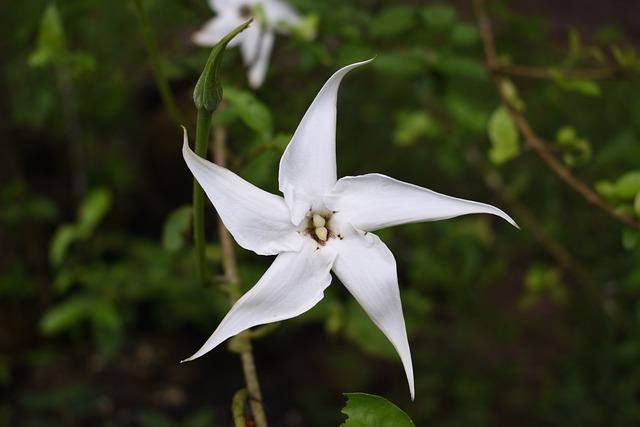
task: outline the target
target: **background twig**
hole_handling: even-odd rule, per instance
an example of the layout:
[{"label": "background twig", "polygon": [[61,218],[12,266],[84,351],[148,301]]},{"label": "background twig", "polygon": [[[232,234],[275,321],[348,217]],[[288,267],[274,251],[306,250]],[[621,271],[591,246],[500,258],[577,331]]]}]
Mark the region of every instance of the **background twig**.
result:
[{"label": "background twig", "polygon": [[[531,146],[545,163],[567,184],[584,197],[587,201],[621,222],[630,227],[640,229],[640,222],[631,217],[618,212],[615,207],[608,203],[586,185],[573,176],[571,172],[550,152],[542,139],[537,135],[523,115],[510,102],[503,92],[503,77],[497,73],[493,73],[493,79],[500,97],[509,110],[518,128],[524,137],[527,144]],[[491,22],[487,13],[484,0],[474,0],[479,29],[489,70],[494,70],[499,67],[499,63],[491,27]]]}]

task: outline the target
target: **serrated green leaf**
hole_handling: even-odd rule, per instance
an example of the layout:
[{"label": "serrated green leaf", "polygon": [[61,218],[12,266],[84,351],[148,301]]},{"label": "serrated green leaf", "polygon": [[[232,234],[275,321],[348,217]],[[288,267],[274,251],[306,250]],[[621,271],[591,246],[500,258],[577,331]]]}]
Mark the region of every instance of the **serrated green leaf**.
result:
[{"label": "serrated green leaf", "polygon": [[272,116],[268,108],[263,104],[251,93],[247,91],[228,86],[224,86],[225,98],[233,107],[242,121],[250,128],[264,139],[268,138],[272,132],[273,126]]},{"label": "serrated green leaf", "polygon": [[253,20],[249,20],[236,28],[213,47],[212,51],[205,65],[203,73],[198,80],[194,89],[193,98],[195,106],[198,110],[203,109],[212,112],[217,108],[222,98],[223,92],[219,77],[219,70],[227,44],[238,34],[246,28]]},{"label": "serrated green leaf", "polygon": [[178,208],[172,212],[164,223],[162,240],[164,249],[171,252],[177,251],[179,249],[185,244],[185,236],[189,231],[191,223],[193,210],[191,205]]},{"label": "serrated green leaf", "polygon": [[382,397],[363,393],[344,393],[348,400],[346,405],[341,412],[348,416],[347,420],[340,427],[415,427],[415,425],[408,415],[394,404]]},{"label": "serrated green leaf", "polygon": [[489,155],[492,162],[496,164],[501,164],[517,156],[520,151],[517,128],[510,113],[504,105],[500,105],[493,113],[490,118],[488,124],[488,133],[492,146]]},{"label": "serrated green leaf", "polygon": [[628,172],[620,177],[613,185],[615,191],[617,196],[621,199],[630,199],[636,196],[637,193],[640,192],[640,170],[636,170]]}]

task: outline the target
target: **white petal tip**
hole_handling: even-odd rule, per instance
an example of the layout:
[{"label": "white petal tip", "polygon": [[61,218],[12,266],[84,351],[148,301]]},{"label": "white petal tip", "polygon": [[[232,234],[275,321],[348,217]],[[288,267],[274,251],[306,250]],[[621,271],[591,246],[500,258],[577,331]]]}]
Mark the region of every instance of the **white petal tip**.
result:
[{"label": "white petal tip", "polygon": [[200,357],[201,355],[200,356],[197,352],[189,357],[180,361],[181,365],[183,363],[190,362]]}]

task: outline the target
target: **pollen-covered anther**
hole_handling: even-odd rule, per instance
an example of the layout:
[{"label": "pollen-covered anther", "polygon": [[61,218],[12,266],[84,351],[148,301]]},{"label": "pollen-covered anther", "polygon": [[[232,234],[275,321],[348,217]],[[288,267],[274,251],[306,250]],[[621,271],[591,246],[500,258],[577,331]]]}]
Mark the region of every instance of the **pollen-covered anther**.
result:
[{"label": "pollen-covered anther", "polygon": [[[322,226],[318,227],[316,227],[314,231],[315,231],[316,236],[320,241],[325,242],[327,239],[328,235],[328,231],[326,227]],[[314,221],[314,226],[315,224],[315,219]]]},{"label": "pollen-covered anther", "polygon": [[325,226],[326,222],[325,218],[318,214],[313,214],[312,221],[313,225],[316,229]]}]

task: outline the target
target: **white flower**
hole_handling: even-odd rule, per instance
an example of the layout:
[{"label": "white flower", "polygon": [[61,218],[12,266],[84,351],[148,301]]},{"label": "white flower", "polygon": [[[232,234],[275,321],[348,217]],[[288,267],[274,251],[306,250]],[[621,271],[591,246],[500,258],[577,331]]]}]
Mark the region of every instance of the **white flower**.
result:
[{"label": "white flower", "polygon": [[[275,37],[275,30],[286,34],[290,28],[299,26],[301,22],[301,16],[282,0],[208,0],[211,8],[217,15],[206,23],[202,29],[192,35],[192,39],[194,43],[204,46],[213,46],[234,29],[253,16],[254,20],[247,29],[242,32],[229,42],[228,47],[240,45],[243,61],[248,68],[248,77],[251,88],[259,88],[264,81]],[[261,8],[257,14],[257,8]]]},{"label": "white flower", "polygon": [[322,299],[324,290],[330,285],[332,270],[399,353],[405,369],[412,399],[414,395],[413,369],[402,310],[395,261],[389,249],[372,231],[399,224],[446,219],[472,213],[490,213],[501,217],[516,226],[515,222],[501,210],[490,205],[447,196],[379,174],[370,174],[337,178],[335,148],[337,91],[341,80],[348,71],[369,61],[343,67],[327,81],[305,114],[280,162],[279,187],[285,198],[265,192],[247,182],[232,172],[196,156],[189,147],[186,132],[184,136],[183,155],[188,166],[212,202],[225,225],[241,246],[262,255],[278,255],[263,276],[232,308],[202,348],[187,360],[198,358],[229,338],[251,327],[295,317],[309,310]]}]

